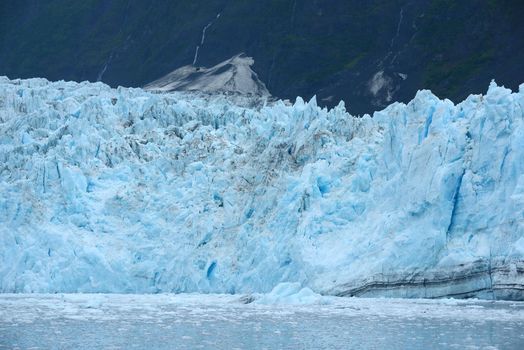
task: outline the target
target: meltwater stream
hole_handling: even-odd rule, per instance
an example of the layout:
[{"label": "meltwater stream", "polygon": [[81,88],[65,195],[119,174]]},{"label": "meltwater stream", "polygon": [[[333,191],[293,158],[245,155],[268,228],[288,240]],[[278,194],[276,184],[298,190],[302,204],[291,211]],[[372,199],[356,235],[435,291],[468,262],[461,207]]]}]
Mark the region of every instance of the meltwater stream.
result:
[{"label": "meltwater stream", "polygon": [[0,296],[0,349],[243,349],[402,349],[457,348],[524,349],[524,303],[480,301],[323,298],[312,305],[264,305],[254,302],[247,304],[242,303],[253,298],[219,295],[90,295],[86,294],[22,295],[5,294]]}]

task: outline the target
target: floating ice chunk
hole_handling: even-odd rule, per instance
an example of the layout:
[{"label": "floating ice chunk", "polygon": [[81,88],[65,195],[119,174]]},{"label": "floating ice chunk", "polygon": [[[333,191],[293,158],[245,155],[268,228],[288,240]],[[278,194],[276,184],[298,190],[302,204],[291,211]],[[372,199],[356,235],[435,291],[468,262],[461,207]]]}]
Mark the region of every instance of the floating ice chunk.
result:
[{"label": "floating ice chunk", "polygon": [[314,292],[309,287],[302,287],[300,283],[295,283],[287,282],[285,283],[281,283],[274,287],[271,292],[263,295],[255,301],[255,303],[264,304],[317,304],[321,303],[324,304],[329,302],[329,298],[324,297]]}]

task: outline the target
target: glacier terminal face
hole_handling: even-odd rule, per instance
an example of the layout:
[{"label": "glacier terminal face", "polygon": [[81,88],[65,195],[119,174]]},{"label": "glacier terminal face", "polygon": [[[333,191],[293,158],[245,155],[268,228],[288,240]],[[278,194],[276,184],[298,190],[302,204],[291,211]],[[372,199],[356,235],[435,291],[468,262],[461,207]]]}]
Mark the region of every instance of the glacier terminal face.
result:
[{"label": "glacier terminal face", "polygon": [[11,80],[0,79],[0,290],[4,292],[103,292],[136,293],[176,292],[267,293],[280,283],[295,283],[315,293],[360,296],[442,297],[446,296],[514,299],[524,299],[524,85],[516,93],[492,83],[485,96],[473,95],[457,105],[421,90],[408,105],[396,103],[373,115],[356,118],[347,113],[342,103],[332,110],[318,108],[314,99],[307,103],[299,98],[293,106],[279,102],[251,107],[235,104],[224,97],[208,98],[184,93],[156,94],[139,89],[112,89],[101,83],[49,82],[43,79]]}]

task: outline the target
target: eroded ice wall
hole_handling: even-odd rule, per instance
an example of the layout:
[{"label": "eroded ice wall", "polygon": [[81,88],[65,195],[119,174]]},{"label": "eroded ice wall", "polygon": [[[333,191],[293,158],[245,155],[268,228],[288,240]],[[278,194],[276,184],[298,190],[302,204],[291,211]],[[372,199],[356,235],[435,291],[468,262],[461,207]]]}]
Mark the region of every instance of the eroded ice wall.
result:
[{"label": "eroded ice wall", "polygon": [[342,295],[435,296],[453,295],[520,299],[524,288],[524,85],[517,94],[492,84],[485,96],[472,96],[458,105],[421,90],[408,105],[396,103],[371,117],[355,118],[346,113],[343,103],[329,111],[298,99],[292,107],[279,102],[270,105],[246,107],[222,96],[211,97],[179,94],[156,95],[139,89],[112,89],[100,83],[49,82],[41,79],[11,80],[0,78],[0,288],[5,292],[267,292],[280,282],[298,282],[317,292]]}]

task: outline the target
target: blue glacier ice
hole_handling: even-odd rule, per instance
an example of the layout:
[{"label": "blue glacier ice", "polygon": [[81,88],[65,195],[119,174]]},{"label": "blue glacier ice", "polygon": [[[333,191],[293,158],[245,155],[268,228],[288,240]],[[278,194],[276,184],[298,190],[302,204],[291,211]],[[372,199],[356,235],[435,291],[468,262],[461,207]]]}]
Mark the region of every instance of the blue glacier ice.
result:
[{"label": "blue glacier ice", "polygon": [[518,299],[524,298],[524,84],[517,93],[492,83],[485,95],[472,95],[459,104],[437,98],[429,91],[419,91],[411,102],[393,104],[372,116],[354,117],[348,114],[342,102],[331,111],[299,98],[292,104],[183,93],[161,94],[128,88],[113,89],[101,83],[49,82],[44,79],[14,80],[0,77],[0,292],[107,292],[132,293],[185,292],[220,293],[264,293],[292,287],[307,294],[424,297],[445,296]]}]

